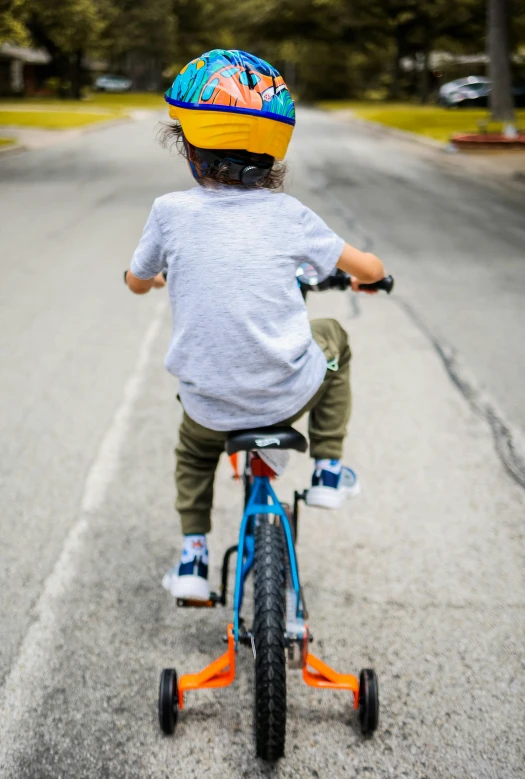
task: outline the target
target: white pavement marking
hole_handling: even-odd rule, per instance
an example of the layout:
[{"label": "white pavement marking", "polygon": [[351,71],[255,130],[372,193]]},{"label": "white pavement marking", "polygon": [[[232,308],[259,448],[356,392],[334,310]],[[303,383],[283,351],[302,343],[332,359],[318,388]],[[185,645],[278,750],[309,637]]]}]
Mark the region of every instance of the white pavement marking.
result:
[{"label": "white pavement marking", "polygon": [[166,302],[162,300],[157,307],[154,317],[141,343],[137,363],[125,386],[122,400],[115,414],[86,479],[81,505],[81,516],[68,533],[60,555],[52,571],[44,583],[43,590],[36,607],[36,618],[22,642],[19,654],[6,679],[2,692],[0,708],[0,776],[7,769],[17,751],[18,735],[27,729],[28,709],[34,710],[41,687],[37,681],[37,674],[49,666],[50,656],[56,623],[60,607],[59,602],[75,577],[78,554],[89,523],[84,514],[96,511],[103,503],[109,486],[114,477],[119,464],[122,448],[128,432],[134,406],[141,392],[152,346],[159,333]]}]

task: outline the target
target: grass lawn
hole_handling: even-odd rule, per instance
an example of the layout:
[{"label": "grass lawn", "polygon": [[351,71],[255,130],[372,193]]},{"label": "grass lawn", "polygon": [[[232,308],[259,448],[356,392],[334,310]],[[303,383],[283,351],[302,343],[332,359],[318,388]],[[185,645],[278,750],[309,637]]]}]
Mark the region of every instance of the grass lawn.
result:
[{"label": "grass lawn", "polygon": [[[319,102],[319,107],[329,110],[352,110],[358,117],[429,137],[439,141],[445,142],[449,140],[451,136],[457,133],[479,132],[478,121],[488,121],[489,115],[487,109],[448,109],[433,105],[427,106],[405,103],[379,103],[352,101]],[[521,109],[517,111],[517,122],[519,127],[525,127],[525,110]],[[501,124],[489,122],[489,132],[495,132],[501,130]]]},{"label": "grass lawn", "polygon": [[14,138],[4,137],[0,137],[0,146],[6,146],[15,143],[15,139]]},{"label": "grass lawn", "polygon": [[150,110],[166,110],[167,106],[163,94],[149,93],[124,93],[118,94],[96,93],[91,93],[81,102],[87,106],[95,106],[112,110],[121,110],[121,111],[141,109]]},{"label": "grass lawn", "polygon": [[133,93],[115,94],[93,93],[80,101],[69,100],[34,98],[17,99],[13,98],[0,101],[0,125],[9,125],[42,129],[73,129],[98,122],[127,117],[132,110],[164,110],[165,104],[162,95],[147,93]]},{"label": "grass lawn", "polygon": [[51,130],[72,129],[118,117],[121,114],[99,113],[80,111],[76,112],[53,109],[31,110],[5,110],[0,103],[0,125],[8,125]]}]

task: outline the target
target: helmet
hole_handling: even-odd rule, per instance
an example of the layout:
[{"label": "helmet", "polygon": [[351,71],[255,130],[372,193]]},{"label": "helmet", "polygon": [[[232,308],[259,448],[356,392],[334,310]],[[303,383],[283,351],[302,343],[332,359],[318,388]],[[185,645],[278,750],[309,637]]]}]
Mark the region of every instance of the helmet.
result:
[{"label": "helmet", "polygon": [[295,124],[295,110],[293,100],[283,79],[275,68],[265,61],[246,52],[237,50],[214,49],[193,60],[181,70],[170,89],[165,94],[165,99],[169,104],[169,115],[180,122],[186,139],[195,147],[205,149],[241,149],[257,154],[265,154],[280,159],[284,158]]}]

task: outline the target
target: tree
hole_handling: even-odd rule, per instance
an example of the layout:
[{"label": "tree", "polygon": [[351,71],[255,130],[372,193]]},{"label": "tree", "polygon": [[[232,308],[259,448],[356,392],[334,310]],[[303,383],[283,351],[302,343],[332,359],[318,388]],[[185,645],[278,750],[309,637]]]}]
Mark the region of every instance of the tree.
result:
[{"label": "tree", "polygon": [[[429,99],[433,85],[429,64],[430,53],[440,49],[457,53],[477,53],[485,46],[487,1],[492,9],[489,46],[496,47],[492,68],[501,68],[501,61],[507,69],[507,98],[510,85],[506,3],[513,3],[513,46],[525,43],[525,0],[240,0],[236,4],[228,0],[40,0],[0,0],[0,39],[28,44],[28,29],[34,44],[48,48],[64,94],[79,96],[82,82],[82,61],[86,56],[106,60],[108,67],[131,77],[135,88],[146,89],[160,87],[161,73],[178,71],[189,60],[211,48],[246,48],[276,64],[299,97],[313,100],[360,97],[374,91],[396,99],[416,95],[423,102]],[[501,76],[494,75],[494,100],[502,95]],[[418,65],[408,72],[399,66],[404,57]]]},{"label": "tree", "polygon": [[3,0],[0,4],[0,45],[4,43],[9,43],[21,46],[27,46],[30,41],[30,35],[25,23],[27,18],[28,13],[26,0]]},{"label": "tree", "polygon": [[93,0],[39,0],[40,2],[31,4],[27,22],[33,41],[38,45],[44,46],[49,52],[52,58],[53,69],[61,84],[61,93],[70,97],[81,98],[83,57],[95,46],[104,27],[104,22],[98,4]]},{"label": "tree", "polygon": [[515,117],[512,92],[510,58],[508,5],[506,0],[488,0],[488,11],[487,15],[488,31],[489,73],[492,84],[490,95],[490,101],[493,119],[504,122],[504,134],[509,137],[516,136],[516,130],[514,126]]},{"label": "tree", "polygon": [[[124,71],[132,79],[134,87],[138,89],[155,89],[159,87],[161,74],[166,65],[172,62],[177,52],[177,16],[174,10],[174,0],[143,0],[139,4],[133,0],[104,0],[103,13],[105,24],[98,50],[111,64],[115,69]],[[195,2],[196,10],[200,4]]]}]

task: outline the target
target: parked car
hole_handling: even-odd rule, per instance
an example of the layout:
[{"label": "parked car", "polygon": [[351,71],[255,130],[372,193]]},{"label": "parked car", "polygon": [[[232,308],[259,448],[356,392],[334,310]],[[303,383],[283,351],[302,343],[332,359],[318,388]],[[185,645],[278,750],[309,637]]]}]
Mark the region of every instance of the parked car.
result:
[{"label": "parked car", "polygon": [[[466,105],[465,101],[476,101],[487,97],[490,86],[490,80],[482,76],[472,76],[452,81],[440,86],[438,103],[446,107],[458,107],[461,105]],[[469,103],[476,105],[480,103],[478,103]]]},{"label": "parked car", "polygon": [[[491,89],[491,82],[487,77],[474,76],[456,80],[443,85],[440,89],[438,101],[440,105],[451,108],[481,107],[485,107],[489,105],[489,96]],[[512,86],[514,101],[516,107],[525,107],[525,86],[520,85]]]},{"label": "parked car", "polygon": [[104,75],[96,79],[95,84],[95,88],[99,91],[115,93],[124,92],[130,89],[132,84],[131,80],[121,76],[109,75]]}]

